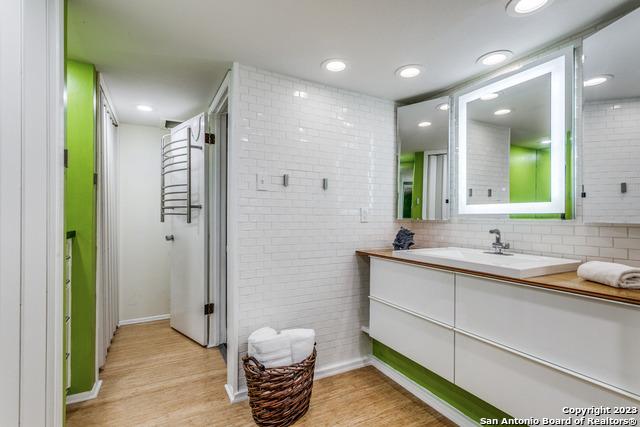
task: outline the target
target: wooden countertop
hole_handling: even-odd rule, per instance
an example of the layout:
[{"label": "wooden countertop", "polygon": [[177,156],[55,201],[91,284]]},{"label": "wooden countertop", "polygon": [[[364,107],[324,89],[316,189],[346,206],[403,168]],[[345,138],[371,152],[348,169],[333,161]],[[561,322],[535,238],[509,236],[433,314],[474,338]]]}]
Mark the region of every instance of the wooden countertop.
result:
[{"label": "wooden countertop", "polygon": [[477,276],[490,278],[528,285],[542,288],[551,289],[564,292],[631,304],[640,305],[640,290],[625,289],[617,288],[585,280],[577,276],[576,272],[563,273],[520,279],[513,278],[474,271],[454,268],[446,266],[401,258],[394,255],[392,249],[365,249],[356,251],[356,255],[363,256],[380,258],[456,272],[470,274]]}]

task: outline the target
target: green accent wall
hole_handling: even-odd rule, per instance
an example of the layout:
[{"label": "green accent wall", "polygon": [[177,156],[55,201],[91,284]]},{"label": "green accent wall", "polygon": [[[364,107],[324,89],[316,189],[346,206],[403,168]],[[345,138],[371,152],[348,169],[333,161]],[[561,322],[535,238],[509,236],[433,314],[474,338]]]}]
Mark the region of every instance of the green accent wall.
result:
[{"label": "green accent wall", "polygon": [[95,166],[95,141],[96,127],[95,118],[96,72],[92,64],[68,60],[66,64],[66,145],[68,152],[68,167],[65,174],[65,221],[67,230],[76,230],[76,236],[73,240],[72,267],[72,301],[71,314],[72,320],[71,343],[71,386],[68,394],[74,394],[91,390],[95,381],[96,277],[96,191],[93,181]]},{"label": "green accent wall", "polygon": [[[531,202],[543,202],[551,200],[551,156],[549,148],[539,149],[528,148],[520,146],[511,145],[510,150],[510,201],[514,203]],[[564,219],[573,219],[573,147],[571,139],[571,132],[567,132],[565,151],[566,164],[565,171],[565,210]],[[516,219],[563,219],[562,214],[514,214],[509,217]]]},{"label": "green accent wall", "polygon": [[510,148],[510,201],[514,203],[533,202],[547,202],[551,200],[550,161],[550,148],[536,149],[512,145]]},{"label": "green accent wall", "polygon": [[509,419],[513,417],[443,378],[376,340],[372,340],[372,352],[375,357],[413,381],[428,390],[442,400],[448,403],[473,420],[480,424],[481,418],[501,419]]},{"label": "green accent wall", "polygon": [[414,165],[412,198],[411,213],[411,219],[422,219],[422,203],[424,203],[423,196],[423,185],[424,163],[424,152],[416,152],[415,155]]}]

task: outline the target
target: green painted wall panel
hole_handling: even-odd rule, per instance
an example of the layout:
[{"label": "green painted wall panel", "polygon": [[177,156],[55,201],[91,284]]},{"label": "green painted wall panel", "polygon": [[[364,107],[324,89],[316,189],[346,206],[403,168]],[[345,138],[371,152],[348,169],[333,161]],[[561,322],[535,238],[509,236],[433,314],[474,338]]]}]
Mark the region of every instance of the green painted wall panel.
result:
[{"label": "green painted wall panel", "polygon": [[509,167],[510,183],[510,202],[515,203],[531,202],[537,200],[536,195],[537,155],[537,150],[513,145],[510,148],[510,162]]},{"label": "green painted wall panel", "polygon": [[[551,200],[551,167],[550,148],[536,150],[512,145],[510,152],[510,197],[512,202],[538,201],[542,202]],[[567,132],[565,151],[566,164],[565,173],[565,210],[564,219],[573,219],[573,148],[571,132]],[[562,214],[514,214],[509,217],[516,219],[562,219]],[[536,151],[535,167],[531,168],[531,151]],[[535,192],[530,188],[535,182]]]},{"label": "green painted wall panel", "polygon": [[424,203],[423,196],[423,185],[424,163],[424,152],[416,152],[415,154],[412,197],[411,218],[414,219],[422,219],[422,203]]},{"label": "green painted wall panel", "polygon": [[376,340],[372,340],[372,353],[377,358],[421,386],[427,389],[442,400],[448,403],[473,420],[480,423],[481,418],[501,419],[511,419],[511,416],[443,378]]},{"label": "green painted wall panel", "polygon": [[96,194],[93,178],[95,167],[95,111],[96,73],[93,65],[74,61],[66,61],[66,86],[67,94],[66,117],[66,143],[69,161],[65,176],[65,219],[67,230],[76,230],[76,236],[73,241],[72,268],[72,301],[71,314],[72,320],[71,343],[71,385],[69,393],[73,394],[91,390],[95,381],[95,328],[96,314],[95,310],[96,292]]}]

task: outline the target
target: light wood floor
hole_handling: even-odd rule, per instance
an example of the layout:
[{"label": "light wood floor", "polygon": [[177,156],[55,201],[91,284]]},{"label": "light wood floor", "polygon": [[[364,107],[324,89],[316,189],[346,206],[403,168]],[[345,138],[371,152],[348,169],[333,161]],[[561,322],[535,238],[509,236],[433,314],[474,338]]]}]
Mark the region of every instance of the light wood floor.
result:
[{"label": "light wood floor", "polygon": [[[144,324],[119,327],[108,356],[106,365],[101,375],[103,383],[98,399],[68,406],[67,411],[67,426],[253,426],[248,401],[233,405],[228,402],[224,386],[226,379],[226,365],[217,349],[204,349],[170,328],[167,320]],[[372,367],[368,367],[316,381],[309,411],[296,425],[307,426],[448,426],[454,425],[441,415],[406,392]]]}]

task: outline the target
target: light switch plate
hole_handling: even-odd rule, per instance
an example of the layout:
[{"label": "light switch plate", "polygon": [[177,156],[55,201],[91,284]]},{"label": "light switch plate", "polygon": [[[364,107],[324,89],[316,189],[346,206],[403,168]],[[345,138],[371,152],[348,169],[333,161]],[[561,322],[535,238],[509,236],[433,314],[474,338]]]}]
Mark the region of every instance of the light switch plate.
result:
[{"label": "light switch plate", "polygon": [[369,222],[369,208],[363,208],[360,208],[360,221],[361,223],[365,223]]},{"label": "light switch plate", "polygon": [[256,176],[257,190],[260,191],[267,191],[267,176],[264,174],[257,174]]}]

